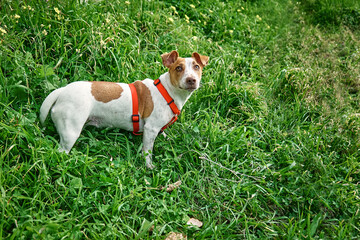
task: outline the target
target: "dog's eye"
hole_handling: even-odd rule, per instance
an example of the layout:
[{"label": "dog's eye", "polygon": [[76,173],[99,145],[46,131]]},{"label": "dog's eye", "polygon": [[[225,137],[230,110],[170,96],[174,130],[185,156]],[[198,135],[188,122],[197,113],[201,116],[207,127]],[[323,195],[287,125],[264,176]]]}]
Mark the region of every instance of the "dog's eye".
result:
[{"label": "dog's eye", "polygon": [[184,69],[180,66],[177,66],[176,69],[176,71],[180,72],[181,71]]},{"label": "dog's eye", "polygon": [[200,66],[199,68],[199,65],[195,65],[194,68],[195,70],[199,70]]}]

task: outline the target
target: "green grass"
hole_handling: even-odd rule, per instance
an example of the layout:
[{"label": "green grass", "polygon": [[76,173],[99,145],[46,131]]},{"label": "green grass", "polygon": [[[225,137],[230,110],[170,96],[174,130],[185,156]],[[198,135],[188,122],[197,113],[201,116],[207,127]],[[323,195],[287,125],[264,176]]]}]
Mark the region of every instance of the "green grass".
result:
[{"label": "green grass", "polygon": [[[209,0],[184,2],[169,1],[91,1],[31,1],[5,1],[0,9],[0,239],[165,239],[170,232],[182,233],[193,239],[354,239],[360,238],[359,158],[360,132],[360,59],[359,4],[357,0],[332,1],[328,0],[316,1],[227,1],[223,3]],[[141,154],[141,138],[123,130],[86,128],[69,155],[57,152],[58,136],[50,119],[45,129],[40,126],[38,116],[41,103],[52,90],[74,81],[89,80],[128,82],[146,78],[155,78],[167,70],[161,65],[160,54],[177,49],[181,56],[190,56],[193,51],[210,56],[210,61],[204,72],[202,85],[185,106],[179,120],[167,130],[169,139],[159,136],[155,142],[154,155],[155,171],[147,170]],[[186,222],[192,216],[205,224],[197,229],[187,227]],[[169,194],[160,188],[182,180],[181,186]]]}]

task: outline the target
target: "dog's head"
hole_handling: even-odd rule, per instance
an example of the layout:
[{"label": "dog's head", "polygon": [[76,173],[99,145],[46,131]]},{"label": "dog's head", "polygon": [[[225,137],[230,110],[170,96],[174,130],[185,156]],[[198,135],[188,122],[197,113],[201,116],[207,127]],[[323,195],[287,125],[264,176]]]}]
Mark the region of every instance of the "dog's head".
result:
[{"label": "dog's head", "polygon": [[196,52],[193,53],[191,57],[187,58],[180,58],[178,52],[174,50],[172,52],[161,55],[162,59],[163,65],[169,68],[170,78],[172,85],[181,89],[186,90],[191,92],[199,88],[202,72],[203,68],[208,64],[209,57],[201,55]]}]

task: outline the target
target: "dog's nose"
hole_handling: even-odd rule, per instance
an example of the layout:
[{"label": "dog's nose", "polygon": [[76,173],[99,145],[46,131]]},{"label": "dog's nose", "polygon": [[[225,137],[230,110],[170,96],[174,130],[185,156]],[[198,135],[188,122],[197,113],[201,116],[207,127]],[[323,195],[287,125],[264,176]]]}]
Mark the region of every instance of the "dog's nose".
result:
[{"label": "dog's nose", "polygon": [[196,81],[196,79],[192,77],[188,77],[187,79],[186,77],[186,83],[189,85],[195,85]]}]

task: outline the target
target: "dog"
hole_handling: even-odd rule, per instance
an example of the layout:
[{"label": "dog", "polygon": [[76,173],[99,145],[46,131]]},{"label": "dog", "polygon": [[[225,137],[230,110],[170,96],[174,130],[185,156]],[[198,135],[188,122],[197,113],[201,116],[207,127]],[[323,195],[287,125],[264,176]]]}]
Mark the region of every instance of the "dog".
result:
[{"label": "dog", "polygon": [[148,168],[153,169],[152,156],[151,154],[155,139],[162,130],[174,122],[186,102],[195,90],[199,88],[203,69],[208,63],[209,57],[194,52],[190,58],[180,58],[176,50],[161,55],[163,65],[168,68],[167,72],[161,75],[158,80],[147,79],[140,81],[136,81],[132,84],[96,81],[80,81],[71,83],[64,87],[55,90],[46,97],[40,109],[40,121],[43,125],[50,110],[52,120],[60,136],[60,145],[59,150],[69,153],[85,125],[92,125],[98,127],[114,127],[143,134],[143,145],[142,150]]}]

